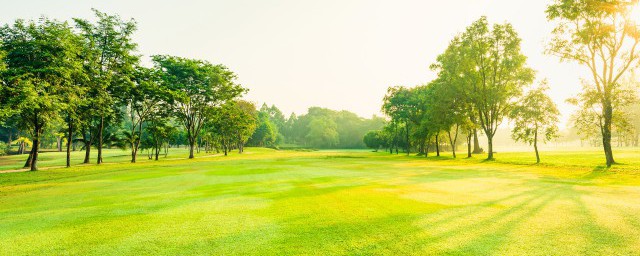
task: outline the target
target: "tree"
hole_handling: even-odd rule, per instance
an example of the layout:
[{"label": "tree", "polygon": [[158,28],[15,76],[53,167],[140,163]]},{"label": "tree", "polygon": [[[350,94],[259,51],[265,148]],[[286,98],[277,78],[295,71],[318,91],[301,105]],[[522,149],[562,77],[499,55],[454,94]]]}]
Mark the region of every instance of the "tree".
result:
[{"label": "tree", "polygon": [[323,148],[328,148],[335,147],[339,142],[339,135],[337,131],[337,125],[334,121],[327,117],[316,117],[311,120],[308,125],[309,131],[306,137],[310,145],[314,147]]},{"label": "tree", "polygon": [[406,153],[410,155],[410,145],[411,145],[409,137],[410,132],[409,131],[410,127],[409,122],[410,115],[415,109],[415,105],[411,100],[411,94],[410,90],[404,87],[397,86],[399,87],[389,87],[383,101],[382,111],[392,119],[397,124],[399,122],[404,124],[405,131],[406,145]]},{"label": "tree", "polygon": [[252,134],[255,132],[257,124],[257,112],[256,108],[254,104],[250,102],[242,100],[234,101],[236,115],[234,115],[235,119],[235,130],[236,136],[235,136],[238,148],[239,153],[244,153],[244,146],[248,141]]},{"label": "tree", "polygon": [[[128,133],[128,138],[131,149],[131,162],[135,163],[138,150],[142,136],[143,126],[144,122],[158,114],[164,106],[161,105],[166,102],[168,97],[166,90],[162,85],[160,73],[158,70],[138,66],[135,71],[134,82],[131,87],[126,88],[124,99],[126,103],[130,120],[130,130]],[[163,119],[156,119],[158,121]]]},{"label": "tree", "polygon": [[257,112],[254,104],[246,101],[239,100],[237,101],[230,101],[219,108],[214,119],[211,124],[210,131],[217,139],[221,145],[225,156],[236,145],[240,154],[243,152],[244,145],[252,134],[253,135],[256,128]]},{"label": "tree", "polygon": [[220,106],[229,100],[231,100],[247,91],[239,85],[235,83],[236,75],[223,65],[214,65],[204,61],[171,56],[156,55],[152,57],[155,64],[158,69],[162,70],[163,81],[164,85],[168,88],[172,96],[169,101],[169,105],[177,119],[182,123],[187,133],[187,137],[190,149],[189,158],[194,158],[194,150],[200,131],[203,126],[213,115],[216,107]]},{"label": "tree", "polygon": [[557,136],[558,131],[557,127],[559,112],[553,100],[547,96],[548,85],[545,79],[539,87],[529,91],[511,111],[510,116],[514,123],[512,134],[512,138],[516,141],[521,141],[533,145],[536,156],[536,162],[540,164],[540,160],[538,146],[539,137],[542,137],[544,143]]},{"label": "tree", "polygon": [[257,115],[257,126],[254,131],[249,140],[249,144],[262,147],[275,147],[278,133],[277,128],[271,121],[267,112],[259,111]]},{"label": "tree", "polygon": [[[131,78],[135,65],[138,61],[138,57],[133,53],[138,46],[133,42],[132,37],[136,29],[136,24],[134,20],[122,21],[118,15],[109,15],[93,9],[98,22],[94,24],[86,20],[75,18],[74,20],[83,38],[83,49],[82,58],[84,62],[84,71],[88,77],[90,104],[89,113],[85,115],[87,119],[97,118],[97,122],[85,121],[86,126],[95,123],[98,155],[97,160],[98,164],[102,163],[102,151],[104,139],[105,122],[112,118],[119,102],[118,95],[123,95],[122,91],[131,85]],[[90,142],[86,147],[87,157],[91,146]]]},{"label": "tree", "polygon": [[565,61],[574,61],[588,68],[591,74],[591,84],[594,88],[593,93],[598,101],[603,121],[601,133],[607,168],[615,163],[611,142],[613,120],[615,115],[614,96],[620,85],[619,81],[629,70],[638,66],[640,53],[640,30],[632,12],[634,7],[637,8],[638,0],[625,1],[585,0],[555,0],[546,10],[548,20],[558,22],[553,32],[553,38],[549,44],[546,52],[556,56]]},{"label": "tree", "polygon": [[376,131],[371,131],[367,132],[363,138],[363,142],[364,142],[366,146],[372,149],[376,152],[377,152],[380,147],[383,146],[384,142],[384,136],[380,130],[374,130]]},{"label": "tree", "polygon": [[[582,139],[588,140],[595,146],[601,146],[603,142],[602,135],[605,129],[605,120],[600,99],[597,90],[586,82],[583,82],[583,90],[576,97],[568,99],[567,102],[573,105],[578,106],[579,110],[571,116],[571,120]],[[625,109],[633,104],[637,100],[637,96],[634,88],[630,88],[625,86],[621,86],[615,90],[611,100],[612,108],[615,110],[612,116],[611,125],[611,131],[621,130],[631,126],[628,122],[628,118]],[[599,143],[597,137],[599,137]]]},{"label": "tree", "polygon": [[[175,126],[173,126],[168,118],[161,115],[154,115],[150,116],[146,123],[145,129],[148,134],[147,138],[151,148],[153,149],[156,161],[157,161],[160,153],[160,149],[161,149],[163,145],[167,145],[169,139],[177,130]],[[141,132],[139,136],[143,136]],[[167,149],[165,146],[165,154]],[[143,141],[140,138],[139,141]],[[141,145],[141,142],[137,143]]]},{"label": "tree", "polygon": [[520,46],[521,41],[517,33],[509,23],[493,25],[491,29],[485,16],[470,25],[461,37],[462,51],[463,56],[470,65],[466,65],[462,73],[471,84],[471,100],[481,127],[488,140],[488,160],[494,159],[493,150],[493,138],[499,126],[510,111],[513,104],[514,99],[522,93],[522,88],[533,81],[534,71],[526,66],[526,57],[521,53]]},{"label": "tree", "polygon": [[51,120],[57,118],[64,105],[63,88],[73,85],[75,73],[79,70],[78,53],[78,39],[67,23],[43,18],[38,22],[18,20],[12,26],[6,25],[0,29],[0,36],[2,43],[2,51],[7,53],[5,62],[7,68],[2,73],[5,85],[2,89],[3,103],[10,108],[15,110],[20,117],[19,121],[25,126],[32,130],[33,146],[26,166],[30,166],[32,172],[37,170],[38,153],[42,135],[45,127]]}]

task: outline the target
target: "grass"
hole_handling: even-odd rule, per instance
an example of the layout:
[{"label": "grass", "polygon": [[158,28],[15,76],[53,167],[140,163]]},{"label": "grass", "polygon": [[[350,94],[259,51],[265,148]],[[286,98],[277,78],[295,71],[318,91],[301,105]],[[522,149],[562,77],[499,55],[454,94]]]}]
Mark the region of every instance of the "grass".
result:
[{"label": "grass", "polygon": [[[480,255],[638,255],[640,251],[640,150],[617,150],[618,161],[624,163],[606,171],[598,167],[602,159],[598,151],[570,152],[546,152],[542,154],[544,164],[534,165],[531,153],[499,153],[497,162],[482,162],[481,157],[453,160],[448,156],[428,158],[361,151],[331,151],[299,152],[249,148],[244,155],[233,154],[228,157],[202,157],[190,160],[182,159],[186,152],[176,151],[172,159],[155,162],[142,157],[140,163],[91,165],[28,172],[0,174],[0,255],[26,255],[41,254],[64,255],[187,255],[191,254],[210,255],[318,255],[345,254],[430,255],[435,254]],[[126,162],[126,151],[108,150],[105,162]],[[58,164],[55,153],[44,153],[42,166]],[[0,163],[20,162],[21,157],[0,157]]]}]

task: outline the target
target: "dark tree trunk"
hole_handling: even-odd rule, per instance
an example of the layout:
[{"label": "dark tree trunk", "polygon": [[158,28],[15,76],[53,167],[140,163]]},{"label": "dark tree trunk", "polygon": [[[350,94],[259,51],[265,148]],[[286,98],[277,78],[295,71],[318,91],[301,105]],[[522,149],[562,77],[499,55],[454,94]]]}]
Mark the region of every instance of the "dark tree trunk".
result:
[{"label": "dark tree trunk", "polygon": [[540,164],[540,160],[539,153],[537,144],[538,138],[538,130],[536,126],[536,129],[534,133],[534,148],[536,156],[536,163]]},{"label": "dark tree trunk", "polygon": [[155,148],[155,160],[158,161],[159,156],[160,152],[160,148],[161,146],[157,140],[156,139]]},{"label": "dark tree trunk", "polygon": [[488,155],[487,160],[494,160],[493,143],[493,135],[487,134],[488,146]]},{"label": "dark tree trunk", "polygon": [[472,156],[472,145],[471,145],[473,134],[471,133],[470,132],[467,136],[467,150],[468,148],[467,153],[468,153],[467,156],[469,158],[473,157]]},{"label": "dark tree trunk", "polygon": [[440,156],[439,141],[439,133],[436,134],[435,142],[436,152],[436,156],[440,157],[438,156]]},{"label": "dark tree trunk", "polygon": [[85,131],[83,131],[83,135],[85,142],[85,157],[83,163],[88,164],[90,163],[90,153],[92,142],[92,135],[90,130],[87,138],[87,132]]},{"label": "dark tree trunk", "polygon": [[31,166],[31,160],[33,155],[33,151],[35,147],[36,146],[32,146],[32,148],[31,149],[28,157],[23,168],[26,168]]},{"label": "dark tree trunk", "polygon": [[611,135],[612,125],[612,121],[613,109],[611,101],[607,96],[603,103],[604,107],[603,105],[604,126],[602,130],[603,140],[603,146],[605,154],[606,160],[606,166],[611,167],[615,163],[612,150],[611,141],[612,133]]},{"label": "dark tree trunk", "polygon": [[482,153],[482,151],[479,145],[479,140],[477,130],[478,129],[474,129],[473,134],[474,145],[473,148],[473,153],[476,154]]},{"label": "dark tree trunk", "polygon": [[195,143],[194,141],[190,139],[189,142],[189,159],[193,159],[194,157],[194,151]]},{"label": "dark tree trunk", "polygon": [[104,122],[104,118],[102,115],[100,122],[98,130],[98,143],[97,148],[98,152],[97,159],[97,164],[101,164],[103,161],[102,157],[103,139]]},{"label": "dark tree trunk", "polygon": [[451,132],[449,129],[448,134],[448,135],[451,146],[453,157],[454,158],[456,158],[456,146],[458,135],[459,126],[457,125],[456,124],[455,132],[455,136],[453,137],[451,136]]},{"label": "dark tree trunk", "polygon": [[411,146],[409,132],[409,122],[407,121],[405,125],[406,129],[406,144],[407,142],[406,150],[407,155],[410,155],[410,148]]},{"label": "dark tree trunk", "polygon": [[73,139],[73,121],[70,117],[68,120],[68,130],[67,139],[66,158],[66,167],[70,167],[71,165],[70,155],[71,153],[71,147]]},{"label": "dark tree trunk", "polygon": [[34,136],[32,153],[31,155],[31,159],[30,170],[33,171],[37,171],[38,167],[37,168],[38,152],[39,148],[41,131],[41,127],[37,122],[38,119],[36,117],[36,122],[34,132],[35,136]]}]

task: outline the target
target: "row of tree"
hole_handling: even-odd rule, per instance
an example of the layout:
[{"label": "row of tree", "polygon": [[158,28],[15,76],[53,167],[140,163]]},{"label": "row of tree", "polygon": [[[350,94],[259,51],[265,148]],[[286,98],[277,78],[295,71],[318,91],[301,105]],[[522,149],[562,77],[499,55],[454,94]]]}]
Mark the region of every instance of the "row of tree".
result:
[{"label": "row of tree", "polygon": [[385,120],[381,117],[363,118],[349,111],[338,111],[317,107],[311,107],[306,114],[300,115],[292,113],[287,119],[275,105],[270,107],[265,104],[261,108],[258,115],[258,126],[254,134],[249,140],[248,144],[254,146],[278,147],[284,145],[296,147],[319,148],[364,148],[366,147],[361,138],[366,131],[378,129],[384,126]]},{"label": "row of tree", "polygon": [[369,135],[367,140],[378,137],[378,144],[397,149],[401,143],[408,155],[413,147],[426,156],[433,145],[438,156],[443,139],[448,142],[455,158],[460,136],[466,137],[468,157],[472,154],[472,139],[475,143],[475,151],[480,152],[477,136],[479,130],[486,135],[488,146],[488,159],[494,159],[493,139],[500,124],[509,116],[514,120],[513,138],[533,144],[537,154],[537,142],[539,137],[546,139],[551,138],[557,131],[558,112],[553,101],[545,95],[546,82],[542,82],[539,88],[533,88],[522,98],[523,89],[534,81],[534,71],[526,65],[526,58],[520,51],[520,39],[511,25],[507,23],[490,26],[485,16],[467,28],[465,32],[455,37],[444,52],[438,56],[436,62],[430,67],[439,74],[437,78],[428,84],[411,88],[399,87],[390,87],[385,97],[382,111],[390,117],[391,121],[383,132],[375,132]]},{"label": "row of tree", "polygon": [[146,67],[140,64],[140,56],[136,53],[137,45],[132,39],[137,26],[134,20],[124,21],[116,15],[110,15],[94,10],[96,22],[76,18],[71,22],[52,20],[44,17],[36,21],[17,20],[0,28],[0,113],[3,122],[10,122],[9,126],[31,138],[31,151],[25,166],[37,171],[38,151],[44,131],[55,129],[57,124],[64,123],[64,137],[67,143],[67,166],[70,166],[70,154],[73,142],[81,142],[86,153],[85,163],[89,162],[91,147],[98,149],[96,163],[100,164],[103,160],[102,149],[106,146],[125,146],[131,149],[131,162],[135,162],[142,141],[154,146],[157,157],[161,147],[174,132],[176,125],[180,125],[190,149],[190,158],[194,158],[194,150],[204,134],[209,136],[207,142],[226,149],[236,148],[243,144],[253,132],[255,122],[251,117],[255,111],[254,105],[236,99],[247,90],[236,83],[236,75],[223,65],[215,65],[205,61],[162,55],[152,56],[153,67]]},{"label": "row of tree", "polygon": [[[508,117],[513,123],[512,137],[517,141],[524,141],[534,146],[538,163],[540,160],[537,147],[538,141],[552,139],[557,133],[558,111],[554,103],[546,94],[547,82],[543,80],[537,88],[532,88],[523,96],[523,89],[535,80],[535,72],[526,65],[526,57],[520,51],[521,40],[512,26],[508,23],[489,26],[486,17],[482,17],[454,39],[431,67],[438,74],[437,78],[428,84],[412,88],[392,87],[387,91],[382,109],[392,120],[382,131],[373,131],[363,138],[367,144],[375,148],[385,146],[391,150],[403,146],[408,154],[413,147],[421,153],[428,154],[430,145],[434,145],[438,154],[443,139],[447,139],[455,157],[458,134],[465,135],[469,157],[472,152],[472,137],[476,137],[474,151],[478,152],[477,129],[488,138],[488,159],[494,159],[493,139],[499,126]],[[584,80],[584,91],[568,101],[580,107],[580,111],[571,118],[582,133],[590,136],[599,135],[605,154],[607,167],[613,165],[612,134],[615,127],[622,136],[637,139],[639,127],[633,127],[633,107],[637,105],[637,83],[630,74],[640,63],[640,24],[636,24],[637,17],[632,17],[632,10],[638,7],[638,1],[597,1],[581,0],[569,1],[557,0],[548,6],[547,17],[556,24],[546,52],[567,61],[574,61],[586,66],[592,75],[591,79]],[[631,82],[623,82],[624,77],[630,77]]]}]

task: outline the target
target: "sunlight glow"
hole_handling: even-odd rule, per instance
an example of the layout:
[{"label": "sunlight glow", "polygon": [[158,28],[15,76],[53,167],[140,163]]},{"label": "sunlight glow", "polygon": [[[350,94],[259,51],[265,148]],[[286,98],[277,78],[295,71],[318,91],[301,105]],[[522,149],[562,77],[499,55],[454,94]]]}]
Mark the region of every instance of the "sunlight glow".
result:
[{"label": "sunlight glow", "polygon": [[637,25],[640,25],[640,1],[636,1],[631,7],[631,9],[628,15],[630,16],[628,18]]}]

